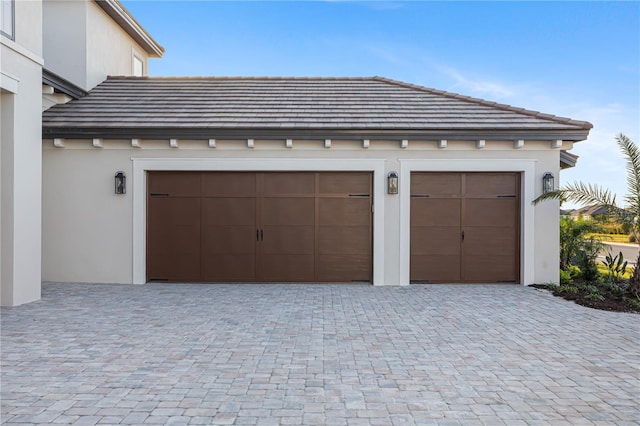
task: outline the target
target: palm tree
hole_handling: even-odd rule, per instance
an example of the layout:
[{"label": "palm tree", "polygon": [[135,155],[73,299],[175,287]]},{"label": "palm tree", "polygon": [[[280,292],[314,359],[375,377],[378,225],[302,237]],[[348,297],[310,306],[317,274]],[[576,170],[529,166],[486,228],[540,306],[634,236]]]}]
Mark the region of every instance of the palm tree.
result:
[{"label": "palm tree", "polygon": [[[549,199],[555,199],[563,201],[572,201],[582,205],[591,204],[606,207],[609,215],[619,218],[624,221],[631,221],[631,232],[637,242],[640,234],[640,181],[640,150],[636,144],[623,134],[616,135],[616,141],[626,159],[628,193],[624,198],[626,210],[617,205],[615,194],[595,184],[576,182],[567,185],[557,190],[542,195],[533,201],[534,205]],[[640,295],[640,253],[630,282],[629,290],[636,295]]]}]

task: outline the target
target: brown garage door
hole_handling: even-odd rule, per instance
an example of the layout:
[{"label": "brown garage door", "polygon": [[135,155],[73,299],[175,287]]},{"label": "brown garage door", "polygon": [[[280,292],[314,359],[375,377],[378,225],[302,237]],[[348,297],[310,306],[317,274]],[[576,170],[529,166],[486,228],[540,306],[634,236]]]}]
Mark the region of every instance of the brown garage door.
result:
[{"label": "brown garage door", "polygon": [[261,173],[239,172],[150,172],[148,176],[147,280],[218,282],[337,282],[372,281],[372,252],[371,173],[330,172]]},{"label": "brown garage door", "polygon": [[411,173],[411,246],[410,273],[411,281],[427,283],[446,282],[452,283],[519,282],[520,177],[519,173]]}]

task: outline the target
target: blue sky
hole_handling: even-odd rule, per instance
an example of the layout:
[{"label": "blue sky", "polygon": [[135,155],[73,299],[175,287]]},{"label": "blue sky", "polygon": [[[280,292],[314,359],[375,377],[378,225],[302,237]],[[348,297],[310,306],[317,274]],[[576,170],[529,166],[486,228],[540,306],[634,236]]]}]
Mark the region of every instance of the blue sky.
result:
[{"label": "blue sky", "polygon": [[577,144],[572,152],[581,156],[577,168],[561,172],[560,181],[567,182],[577,180],[598,183],[621,195],[626,191],[625,165],[613,137],[621,132],[640,144],[640,2],[371,2],[355,1],[241,2],[124,0],[123,4],[166,50],[163,58],[150,61],[149,73],[154,76],[381,76],[580,120],[590,121],[594,127],[588,140]]}]

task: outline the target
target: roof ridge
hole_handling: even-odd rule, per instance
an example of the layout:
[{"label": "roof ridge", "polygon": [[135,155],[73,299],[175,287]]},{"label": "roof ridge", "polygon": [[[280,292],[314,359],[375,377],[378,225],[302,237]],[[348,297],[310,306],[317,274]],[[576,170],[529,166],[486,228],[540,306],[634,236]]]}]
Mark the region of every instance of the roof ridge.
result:
[{"label": "roof ridge", "polygon": [[589,129],[593,128],[593,124],[589,122],[585,121],[574,120],[570,118],[557,116],[536,111],[495,102],[445,91],[414,84],[408,83],[379,76],[375,76],[371,78],[374,80],[407,88],[417,90],[450,98],[478,104],[534,117],[540,119],[552,121],[564,124],[576,125],[584,129]]}]

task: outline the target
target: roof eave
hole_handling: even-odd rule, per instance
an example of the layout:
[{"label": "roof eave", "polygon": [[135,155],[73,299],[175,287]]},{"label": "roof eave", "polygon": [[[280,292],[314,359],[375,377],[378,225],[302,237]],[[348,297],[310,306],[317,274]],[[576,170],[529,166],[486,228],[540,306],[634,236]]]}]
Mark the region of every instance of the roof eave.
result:
[{"label": "roof eave", "polygon": [[155,41],[151,35],[146,31],[118,0],[95,0],[98,5],[119,25],[152,57],[159,58],[163,56],[165,49]]},{"label": "roof eave", "polygon": [[339,140],[384,139],[399,140],[403,139],[418,140],[439,140],[444,139],[466,141],[475,141],[480,139],[509,141],[520,140],[533,140],[552,141],[561,140],[575,142],[586,139],[589,131],[584,129],[550,130],[541,129],[537,130],[470,129],[460,130],[453,129],[443,130],[417,129],[365,129],[299,128],[286,128],[226,127],[190,127],[186,128],[164,127],[66,127],[48,126],[45,121],[43,125],[43,138],[48,139],[56,138],[79,139],[95,138],[114,139],[144,138],[151,139],[165,139],[170,138],[199,140],[212,138],[225,139],[287,139],[291,138],[312,140],[329,138]]},{"label": "roof eave", "polygon": [[560,153],[560,163],[561,169],[565,169],[575,167],[577,163],[579,157],[564,150],[563,149]]},{"label": "roof eave", "polygon": [[50,86],[54,88],[54,89],[71,97],[74,99],[78,99],[87,95],[86,91],[76,85],[43,67],[42,74],[42,83]]}]

